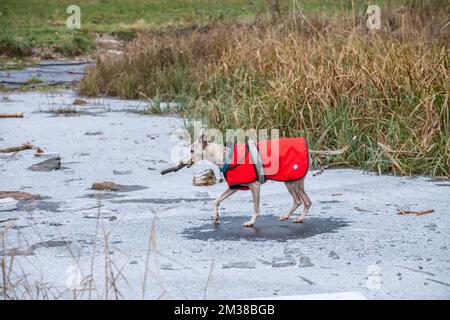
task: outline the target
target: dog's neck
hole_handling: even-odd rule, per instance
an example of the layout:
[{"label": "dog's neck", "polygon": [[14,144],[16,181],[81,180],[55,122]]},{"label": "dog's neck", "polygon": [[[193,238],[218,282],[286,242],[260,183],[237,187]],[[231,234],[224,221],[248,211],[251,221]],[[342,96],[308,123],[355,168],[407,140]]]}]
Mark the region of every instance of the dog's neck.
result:
[{"label": "dog's neck", "polygon": [[205,159],[220,167],[222,167],[226,158],[227,153],[229,148],[226,147],[222,145],[215,143],[208,143],[208,145],[204,148],[203,152]]}]

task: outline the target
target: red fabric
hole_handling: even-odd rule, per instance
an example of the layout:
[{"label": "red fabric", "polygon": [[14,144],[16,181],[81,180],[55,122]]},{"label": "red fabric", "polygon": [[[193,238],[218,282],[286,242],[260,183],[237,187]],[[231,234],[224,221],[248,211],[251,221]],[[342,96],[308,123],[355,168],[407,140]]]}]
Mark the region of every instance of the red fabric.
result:
[{"label": "red fabric", "polygon": [[[290,181],[302,179],[307,174],[309,162],[307,142],[305,138],[279,138],[281,139],[262,141],[257,144],[263,163],[265,177],[268,180],[285,181]],[[256,170],[251,160],[248,150],[245,152],[246,146],[242,144],[235,144],[228,170],[225,173],[225,178],[230,188],[238,188],[242,190],[248,190],[248,188],[239,185],[250,183],[257,180],[257,175]]]},{"label": "red fabric", "polygon": [[246,144],[235,144],[233,149],[233,153],[232,157],[230,161],[228,170],[224,174],[225,178],[230,188],[245,190],[249,189],[246,187],[239,187],[240,184],[244,184],[253,182],[257,180],[257,174],[254,166],[250,158],[250,155],[247,148]]}]

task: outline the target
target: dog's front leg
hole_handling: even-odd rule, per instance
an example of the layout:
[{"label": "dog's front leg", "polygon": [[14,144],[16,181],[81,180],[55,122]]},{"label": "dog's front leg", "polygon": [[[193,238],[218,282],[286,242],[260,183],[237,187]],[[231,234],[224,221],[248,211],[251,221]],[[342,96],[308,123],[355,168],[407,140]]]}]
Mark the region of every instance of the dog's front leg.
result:
[{"label": "dog's front leg", "polygon": [[254,213],[251,219],[243,224],[244,227],[251,227],[255,224],[256,220],[260,215],[260,188],[261,184],[257,181],[248,185],[252,194],[254,207]]},{"label": "dog's front leg", "polygon": [[218,209],[220,205],[221,202],[236,192],[239,189],[227,189],[224,193],[217,198],[213,203],[214,211],[214,224],[219,224],[219,216]]}]

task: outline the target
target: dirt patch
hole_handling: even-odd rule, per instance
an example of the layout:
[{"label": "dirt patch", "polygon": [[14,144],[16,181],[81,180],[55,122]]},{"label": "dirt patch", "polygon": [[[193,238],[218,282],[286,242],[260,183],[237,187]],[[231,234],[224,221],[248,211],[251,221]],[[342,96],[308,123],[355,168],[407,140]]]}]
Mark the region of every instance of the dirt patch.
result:
[{"label": "dirt patch", "polygon": [[41,196],[36,194],[33,194],[35,195],[26,192],[14,191],[0,191],[0,199],[5,198],[13,198],[16,200],[36,200],[41,198]]},{"label": "dirt patch", "polygon": [[123,185],[112,182],[104,181],[106,182],[93,183],[92,187],[91,188],[92,190],[101,191],[108,191],[125,192],[129,192],[143,190],[148,188],[143,186],[137,185]]},{"label": "dirt patch", "polygon": [[105,182],[96,182],[92,184],[91,188],[92,190],[109,191],[117,191],[123,188],[123,186],[119,184],[117,184],[113,182],[107,181],[103,181]]}]

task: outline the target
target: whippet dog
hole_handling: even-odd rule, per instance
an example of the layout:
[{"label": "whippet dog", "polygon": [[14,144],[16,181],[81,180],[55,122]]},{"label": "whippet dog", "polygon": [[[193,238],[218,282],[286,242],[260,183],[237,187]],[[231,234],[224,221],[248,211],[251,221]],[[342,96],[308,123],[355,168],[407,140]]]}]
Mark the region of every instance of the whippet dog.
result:
[{"label": "whippet dog", "polygon": [[[201,160],[206,160],[220,167],[222,166],[227,153],[229,152],[229,148],[225,146],[215,143],[209,143],[203,130],[198,140],[191,145],[191,156],[188,161],[189,167]],[[302,223],[304,220],[312,204],[311,200],[306,193],[304,183],[305,178],[298,180],[284,182],[286,187],[292,198],[293,202],[291,208],[284,214],[279,217],[279,221],[285,221],[289,219],[303,202],[304,207],[303,212],[292,221],[295,223]],[[257,219],[261,215],[260,204],[260,190],[261,184],[259,181],[241,185],[248,188],[251,192],[253,200],[254,210],[251,220],[244,222],[243,227],[253,227]],[[229,188],[213,202],[214,218],[214,224],[219,224],[219,207],[222,201],[223,201],[238,191],[240,189],[233,189]]]}]

